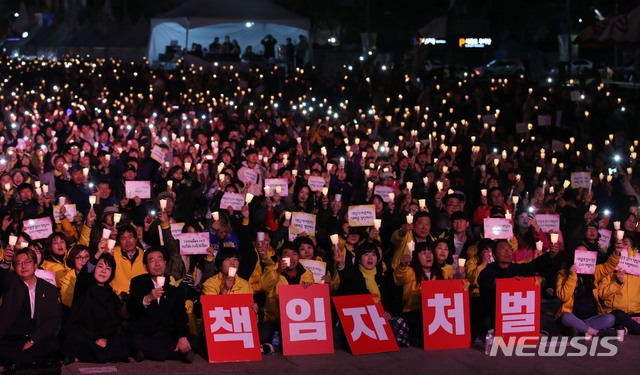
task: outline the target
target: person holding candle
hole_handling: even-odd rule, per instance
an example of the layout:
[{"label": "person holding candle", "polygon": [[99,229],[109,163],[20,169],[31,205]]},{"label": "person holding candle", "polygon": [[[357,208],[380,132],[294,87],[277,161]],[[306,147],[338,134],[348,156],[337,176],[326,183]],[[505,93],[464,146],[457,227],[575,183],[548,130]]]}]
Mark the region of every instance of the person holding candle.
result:
[{"label": "person holding candle", "polygon": [[[640,277],[629,273],[624,266],[619,265],[614,273],[608,275],[602,278],[598,284],[598,294],[602,303],[602,308],[605,313],[611,313],[616,319],[615,325],[618,329],[622,329],[626,328],[630,334],[640,335]],[[626,250],[628,257],[637,257],[638,249],[634,247],[631,238],[625,237],[621,240],[616,242],[616,248],[620,246],[622,247],[621,253]]]},{"label": "person holding candle", "polygon": [[68,308],[70,308],[72,303],[76,281],[78,273],[79,273],[89,259],[90,255],[88,247],[81,245],[76,245],[70,250],[68,255],[65,260],[65,263],[68,269],[64,276],[60,279],[59,283],[61,299],[62,304]]},{"label": "person holding candle", "polygon": [[436,239],[430,234],[431,226],[431,219],[428,212],[417,212],[413,217],[413,223],[409,224],[405,223],[391,235],[391,243],[395,250],[394,250],[392,258],[391,267],[395,269],[400,262],[401,255],[406,251],[406,246],[411,240],[417,243],[422,242],[434,243]]},{"label": "person holding candle", "polygon": [[528,261],[536,257],[536,250],[537,252],[536,242],[541,241],[544,249],[549,249],[550,245],[550,241],[540,227],[534,215],[526,210],[520,209],[516,214],[516,219],[514,222],[513,234],[517,242],[517,248],[514,252],[514,260],[516,263]]},{"label": "person holding candle", "polygon": [[95,255],[90,257],[77,274],[73,296],[73,301],[67,322],[62,332],[61,352],[64,357],[63,362],[68,363],[72,362],[76,359],[84,362],[104,363],[117,361],[128,362],[129,350],[128,338],[119,331],[120,323],[120,301],[109,285],[115,274],[116,265],[113,256],[106,252],[106,240],[102,240],[99,244]]},{"label": "person holding candle", "polygon": [[[286,242],[277,250],[277,263],[264,269],[260,282],[261,287],[266,293],[266,299],[264,315],[264,321],[266,325],[271,327],[273,332],[280,321],[279,298],[278,287],[281,285],[301,285],[306,288],[314,283],[313,274],[299,262],[300,256],[299,249],[295,248],[292,243]],[[260,340],[263,341],[263,336]]]},{"label": "person holding candle", "polygon": [[133,278],[146,272],[143,262],[143,254],[145,253],[141,248],[137,247],[137,231],[130,225],[126,224],[118,227],[116,241],[117,239],[117,246],[111,250],[116,263],[116,269],[114,272],[114,277],[110,284],[116,294],[122,298],[129,294],[130,284]]},{"label": "person holding candle", "polygon": [[508,205],[504,202],[504,195],[499,187],[493,187],[488,189],[487,196],[481,195],[480,200],[480,204],[476,210],[473,215],[473,221],[472,221],[474,225],[480,225],[483,223],[483,219],[492,216],[490,215],[492,208],[497,207],[501,207],[505,212],[510,209]]},{"label": "person holding candle", "polygon": [[213,248],[213,252],[215,253],[220,249],[224,247],[230,246],[238,248],[239,244],[238,238],[233,231],[231,218],[226,211],[222,211],[218,212],[219,217],[216,221],[215,216],[209,227],[210,241]]},{"label": "person holding candle", "polygon": [[[216,267],[219,271],[217,274],[207,279],[202,286],[202,295],[208,295],[231,294],[253,294],[253,289],[249,283],[237,274],[240,265],[239,254],[236,248],[230,247],[223,247],[217,254],[215,259]],[[252,306],[254,312],[258,313],[258,305],[254,303]]]},{"label": "person holding candle", "polygon": [[403,254],[400,265],[395,269],[393,274],[395,283],[403,287],[402,300],[402,316],[409,326],[410,341],[413,346],[422,346],[423,327],[421,289],[421,282],[424,280],[438,280],[451,279],[451,274],[445,276],[441,267],[437,265],[435,253],[433,247],[425,242],[422,242],[415,245],[415,249],[412,254]]},{"label": "person holding candle", "polygon": [[562,304],[555,318],[565,327],[590,336],[597,335],[599,331],[612,327],[615,322],[615,317],[610,314],[604,314],[598,293],[598,283],[607,276],[613,274],[619,262],[623,244],[621,240],[605,263],[596,265],[595,275],[577,273],[577,267],[574,263],[576,250],[589,250],[584,246],[579,246],[573,251],[569,251],[558,274],[556,292],[558,297]]},{"label": "person holding candle", "polygon": [[146,251],[142,257],[142,262],[147,273],[134,277],[131,281],[131,294],[128,303],[128,310],[131,316],[131,321],[129,330],[132,350],[136,361],[141,361],[146,358],[158,361],[163,361],[169,359],[177,359],[187,363],[193,362],[198,344],[197,339],[189,333],[188,318],[185,306],[186,297],[184,286],[180,283],[171,281],[166,272],[166,256],[164,250],[158,247],[152,247]]}]

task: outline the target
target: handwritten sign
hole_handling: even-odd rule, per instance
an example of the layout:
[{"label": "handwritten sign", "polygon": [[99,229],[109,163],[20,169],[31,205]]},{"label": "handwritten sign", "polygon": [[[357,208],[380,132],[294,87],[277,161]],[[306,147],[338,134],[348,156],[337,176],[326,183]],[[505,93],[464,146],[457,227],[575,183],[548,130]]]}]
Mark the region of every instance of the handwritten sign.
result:
[{"label": "handwritten sign", "polygon": [[299,262],[313,273],[314,281],[317,283],[323,283],[322,278],[326,273],[326,264],[325,262],[307,259],[301,259]]},{"label": "handwritten sign", "polygon": [[523,122],[521,122],[515,124],[515,129],[516,133],[521,134],[526,133],[529,131],[528,128],[528,124]]},{"label": "handwritten sign", "polygon": [[210,246],[209,237],[209,232],[203,232],[201,233],[184,233],[180,234],[179,238],[180,244],[180,255],[192,255],[207,254],[207,250]]},{"label": "handwritten sign", "polygon": [[324,178],[316,176],[312,176],[307,180],[308,184],[312,191],[317,192],[317,191],[321,191],[324,186],[325,186],[326,182]]},{"label": "handwritten sign", "polygon": [[125,181],[126,198],[131,199],[137,196],[142,199],[151,199],[151,186],[150,181]]},{"label": "handwritten sign", "polygon": [[625,248],[622,252],[619,263],[616,269],[620,269],[631,275],[640,276],[640,257],[636,254],[631,256]]},{"label": "handwritten sign", "polygon": [[230,205],[234,211],[241,211],[245,203],[245,194],[236,193],[230,192],[225,192],[221,199],[220,204],[220,209],[227,209]]},{"label": "handwritten sign", "polygon": [[245,183],[249,182],[254,185],[258,183],[258,173],[255,171],[251,169],[247,168],[243,168],[242,170],[241,168],[242,174],[240,177],[241,181]]},{"label": "handwritten sign", "polygon": [[580,250],[575,250],[574,263],[576,266],[576,273],[581,274],[595,274],[596,264],[597,257],[598,253],[594,251]]},{"label": "handwritten sign", "polygon": [[551,125],[552,120],[552,116],[548,115],[539,115],[538,118],[538,125],[541,126],[547,127]]},{"label": "handwritten sign", "polygon": [[374,190],[374,194],[382,197],[383,201],[387,203],[391,202],[391,200],[389,196],[389,193],[395,193],[395,191],[393,187],[380,185],[376,185]]},{"label": "handwritten sign", "polygon": [[555,234],[560,232],[560,219],[558,214],[536,214],[535,218],[540,228],[544,233],[548,233],[552,230]]},{"label": "handwritten sign", "polygon": [[482,118],[483,123],[486,123],[490,125],[495,125],[496,123],[496,119],[495,115],[491,114],[485,114],[487,115],[483,115]]},{"label": "handwritten sign", "polygon": [[164,165],[165,160],[165,156],[164,152],[162,148],[158,146],[154,146],[151,151],[151,158],[158,162],[159,164]]},{"label": "handwritten sign", "polygon": [[503,218],[484,218],[484,237],[492,239],[508,239],[513,238],[513,228],[510,220]]},{"label": "handwritten sign", "polygon": [[280,191],[279,195],[282,196],[288,196],[288,188],[289,188],[287,179],[265,179],[265,186],[269,186],[269,194],[265,196],[272,197],[276,192],[276,187],[279,186],[281,190]]},{"label": "handwritten sign", "polygon": [[[182,234],[183,226],[184,228],[185,223],[173,223],[175,224],[170,224],[170,227],[173,238],[177,240],[179,239],[180,234]],[[164,245],[163,240],[164,240],[161,226],[158,226],[159,236],[162,243],[161,245]]]},{"label": "handwritten sign", "polygon": [[[67,204],[64,205],[65,209],[65,212],[64,217],[65,217],[71,221],[71,219],[72,221],[77,214],[76,204],[65,205]],[[62,220],[62,216],[60,213],[60,206],[53,205],[53,216],[56,222],[57,223],[58,223]]]},{"label": "handwritten sign", "polygon": [[316,227],[316,215],[299,212],[292,212],[291,224],[289,230],[289,236],[290,240],[296,239],[299,234],[304,233],[311,237],[315,237]]},{"label": "handwritten sign", "polygon": [[599,241],[599,246],[603,249],[607,249],[610,245],[612,233],[610,230],[605,229],[601,229],[597,232],[599,232],[599,238],[598,243]]},{"label": "handwritten sign", "polygon": [[591,179],[591,174],[588,172],[572,172],[571,175],[571,186],[574,188],[589,188]]},{"label": "handwritten sign", "polygon": [[53,232],[53,228],[51,220],[49,217],[45,217],[46,218],[31,219],[23,221],[23,231],[29,235],[32,240],[38,240],[46,238],[50,236]]},{"label": "handwritten sign", "polygon": [[356,206],[349,206],[348,211],[348,217],[349,225],[358,227],[365,226],[373,226],[375,218],[375,205],[358,205]]},{"label": "handwritten sign", "polygon": [[53,285],[56,285],[56,273],[52,271],[49,271],[41,269],[36,269],[35,272],[35,276],[39,278],[48,282]]}]

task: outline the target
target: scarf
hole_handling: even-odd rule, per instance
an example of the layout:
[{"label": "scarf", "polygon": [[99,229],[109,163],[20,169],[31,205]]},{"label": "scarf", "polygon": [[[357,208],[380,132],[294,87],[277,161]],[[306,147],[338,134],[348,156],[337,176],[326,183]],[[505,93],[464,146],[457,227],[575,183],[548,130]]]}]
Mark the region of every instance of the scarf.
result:
[{"label": "scarf", "polygon": [[381,297],[380,291],[375,279],[375,276],[377,272],[376,268],[371,269],[373,270],[368,270],[359,264],[358,267],[363,276],[365,280],[366,286],[370,293],[379,295],[377,297]]}]

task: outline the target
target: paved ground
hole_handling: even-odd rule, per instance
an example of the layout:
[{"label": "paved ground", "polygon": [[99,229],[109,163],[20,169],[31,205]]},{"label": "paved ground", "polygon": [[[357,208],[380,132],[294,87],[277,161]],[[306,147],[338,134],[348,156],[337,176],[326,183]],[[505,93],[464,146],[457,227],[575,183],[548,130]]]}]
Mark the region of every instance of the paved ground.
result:
[{"label": "paved ground", "polygon": [[[566,375],[579,374],[617,375],[626,374],[638,374],[640,367],[640,337],[627,336],[624,342],[614,342],[619,351],[614,357],[569,356],[565,354],[559,357],[506,357],[501,354],[496,357],[489,357],[484,355],[484,346],[477,345],[469,349],[426,351],[415,348],[401,348],[399,352],[373,354],[354,356],[343,350],[337,350],[335,354],[308,356],[284,356],[280,355],[264,356],[262,361],[238,363],[210,364],[200,356],[192,365],[173,361],[163,363],[148,361],[137,363],[101,365],[77,363],[63,367],[62,375],[94,373],[101,367],[106,371],[108,366],[116,370],[101,373],[141,375],[146,374],[219,374],[223,373],[268,374],[350,374],[464,374],[562,374]],[[605,353],[609,351],[600,347],[597,352]],[[566,351],[577,352],[572,347]]]}]

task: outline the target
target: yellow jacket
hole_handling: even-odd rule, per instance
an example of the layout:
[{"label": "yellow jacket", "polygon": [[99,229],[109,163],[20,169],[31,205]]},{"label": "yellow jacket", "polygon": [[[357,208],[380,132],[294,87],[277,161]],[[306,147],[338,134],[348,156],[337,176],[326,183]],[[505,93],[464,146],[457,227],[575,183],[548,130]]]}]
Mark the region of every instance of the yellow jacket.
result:
[{"label": "yellow jacket", "polygon": [[[640,277],[634,275],[626,274],[624,276],[622,284],[618,283],[617,278],[613,273],[601,279],[598,285],[598,290],[603,306],[604,313],[610,313],[613,309],[618,309],[630,314],[640,313]],[[637,248],[629,251],[629,256],[634,257],[638,252]]]},{"label": "yellow jacket", "polygon": [[60,279],[60,290],[61,300],[64,305],[68,307],[71,307],[73,299],[75,289],[75,285],[77,276],[74,269],[70,269],[64,276],[64,277]]},{"label": "yellow jacket", "polygon": [[[393,274],[395,283],[403,286],[403,293],[402,297],[403,307],[403,312],[408,312],[422,309],[421,284],[417,283],[416,280],[415,270],[410,266],[404,267],[400,266],[395,269]],[[451,279],[451,266],[443,268],[443,275],[444,279]],[[432,280],[436,280],[435,276]]]},{"label": "yellow jacket", "polygon": [[[66,274],[70,269],[66,265],[64,261],[60,263],[57,259],[53,258],[45,260],[42,264],[42,268],[48,271],[55,272],[56,276],[56,287],[61,288],[61,283],[60,285],[61,280]],[[64,258],[65,260],[69,252],[67,251]]]},{"label": "yellow jacket", "polygon": [[[556,292],[558,298],[562,301],[562,305],[555,318],[559,318],[562,313],[567,312],[573,312],[574,294],[578,277],[576,273],[571,273],[566,269],[562,269],[558,272]],[[604,312],[598,296],[598,290],[597,286],[600,280],[608,275],[613,273],[619,261],[620,257],[614,253],[608,259],[605,263],[597,265],[594,277],[594,285],[593,294],[598,306],[599,315]]]},{"label": "yellow jacket", "polygon": [[[202,295],[220,295],[224,287],[224,281],[222,272],[221,272],[209,278],[203,283],[202,288]],[[235,279],[234,285],[228,294],[253,294],[253,290],[250,284],[245,280],[241,278],[236,274]]]},{"label": "yellow jacket", "polygon": [[137,255],[133,263],[124,255],[123,255],[120,247],[116,246],[113,250],[113,254],[116,264],[115,276],[110,284],[116,295],[120,295],[123,292],[128,294],[130,286],[131,279],[147,272],[143,264],[143,257],[144,251],[136,247]]},{"label": "yellow jacket", "polygon": [[[277,273],[277,265],[274,265],[265,269],[260,282],[261,286],[266,292],[267,296],[265,304],[265,321],[278,322],[279,320],[279,296],[278,287],[281,285],[289,285],[287,280],[284,276]],[[300,282],[306,282],[313,283],[314,281],[313,274],[307,269],[303,266],[304,271],[300,278]]]},{"label": "yellow jacket", "polygon": [[258,293],[263,291],[260,285],[260,280],[262,276],[263,272],[263,265],[265,268],[274,265],[272,258],[275,254],[275,250],[271,247],[269,249],[267,254],[267,258],[261,258],[258,251],[254,248],[258,257],[255,267],[248,281],[251,286],[254,293]]}]

